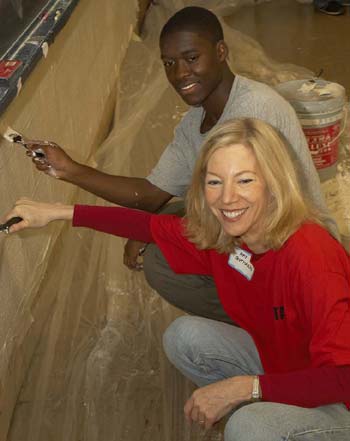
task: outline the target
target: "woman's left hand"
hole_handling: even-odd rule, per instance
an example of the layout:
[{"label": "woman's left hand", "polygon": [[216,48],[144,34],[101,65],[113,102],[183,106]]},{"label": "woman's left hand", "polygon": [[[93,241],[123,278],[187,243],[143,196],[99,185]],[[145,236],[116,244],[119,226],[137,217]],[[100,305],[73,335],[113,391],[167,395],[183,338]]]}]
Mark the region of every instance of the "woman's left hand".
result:
[{"label": "woman's left hand", "polygon": [[234,408],[243,402],[249,401],[251,399],[253,384],[253,376],[237,376],[232,378],[226,379],[203,387],[196,390],[185,404],[184,410],[186,418],[189,422],[196,422],[203,426],[207,431],[211,427]]}]

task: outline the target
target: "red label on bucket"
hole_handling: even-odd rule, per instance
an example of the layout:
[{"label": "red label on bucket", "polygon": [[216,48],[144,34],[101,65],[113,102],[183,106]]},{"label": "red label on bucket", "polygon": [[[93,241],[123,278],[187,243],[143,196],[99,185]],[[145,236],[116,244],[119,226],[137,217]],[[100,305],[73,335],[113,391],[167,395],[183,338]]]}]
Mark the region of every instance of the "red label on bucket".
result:
[{"label": "red label on bucket", "polygon": [[324,127],[317,127],[307,128],[303,127],[303,131],[307,139],[308,144],[316,169],[322,169],[331,166],[337,161],[338,155],[338,148],[339,140],[338,136],[340,131],[340,121],[337,121],[331,125]]}]

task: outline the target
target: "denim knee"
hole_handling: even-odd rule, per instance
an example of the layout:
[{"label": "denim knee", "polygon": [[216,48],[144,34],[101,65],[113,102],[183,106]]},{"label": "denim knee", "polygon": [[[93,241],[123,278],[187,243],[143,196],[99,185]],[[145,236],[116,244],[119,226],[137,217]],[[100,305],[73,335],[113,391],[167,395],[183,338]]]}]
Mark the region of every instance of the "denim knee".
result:
[{"label": "denim knee", "polygon": [[269,402],[260,402],[246,405],[235,411],[228,421],[225,428],[225,441],[348,441],[350,438],[350,418],[347,408],[341,404],[336,404],[314,408],[304,408],[282,404]]},{"label": "denim knee", "polygon": [[196,319],[195,317],[181,316],[171,323],[169,327],[166,330],[163,336],[163,347],[166,354],[169,360],[176,366],[179,358],[181,358],[189,351],[191,347],[191,343],[196,337],[197,328],[192,324]]},{"label": "denim knee", "polygon": [[269,427],[269,419],[266,411],[266,407],[265,403],[255,403],[246,405],[235,411],[228,421],[225,427],[224,441],[270,441],[283,440],[275,431],[273,425]]}]

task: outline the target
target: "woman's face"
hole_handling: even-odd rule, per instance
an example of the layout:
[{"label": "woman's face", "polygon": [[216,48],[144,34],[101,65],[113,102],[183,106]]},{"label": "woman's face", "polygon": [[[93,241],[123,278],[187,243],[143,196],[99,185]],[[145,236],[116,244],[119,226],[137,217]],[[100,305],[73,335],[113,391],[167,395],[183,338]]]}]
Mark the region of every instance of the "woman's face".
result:
[{"label": "woman's face", "polygon": [[220,148],[213,153],[208,162],[205,180],[205,196],[207,204],[220,223],[225,232],[232,236],[241,238],[251,250],[257,253],[265,251],[263,226],[269,200],[269,194],[266,183],[258,166],[257,161],[252,149],[240,144]]}]

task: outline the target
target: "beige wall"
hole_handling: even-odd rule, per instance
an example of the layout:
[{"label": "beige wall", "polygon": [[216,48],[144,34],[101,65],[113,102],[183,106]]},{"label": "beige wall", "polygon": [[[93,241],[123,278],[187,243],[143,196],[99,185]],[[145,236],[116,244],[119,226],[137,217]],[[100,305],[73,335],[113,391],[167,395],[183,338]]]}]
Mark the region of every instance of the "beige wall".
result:
[{"label": "beige wall", "polygon": [[151,2],[151,0],[138,0],[139,6],[139,10],[138,25],[138,29],[140,29],[144,20],[145,15],[149,6],[150,6]]},{"label": "beige wall", "polygon": [[[47,58],[43,58],[25,83],[19,95],[0,118],[0,128],[2,132],[9,126],[30,137],[57,140],[77,159],[87,163],[108,132],[115,105],[116,88],[120,66],[137,20],[138,8],[137,0],[106,0],[99,2],[92,0],[81,0],[66,25],[49,48]],[[16,402],[29,366],[36,361],[32,357],[47,320],[53,320],[53,312],[57,306],[57,298],[65,293],[64,285],[68,290],[68,279],[72,279],[72,269],[77,260],[82,260],[75,251],[67,252],[65,259],[58,257],[67,243],[61,240],[62,226],[55,230],[14,237],[0,237],[1,262],[0,293],[1,297],[0,326],[0,440],[5,440]],[[45,200],[71,201],[76,197],[76,189],[37,173],[20,148],[12,146],[2,140],[0,144],[0,180],[2,191],[1,212],[6,211],[18,197],[23,196]],[[50,374],[43,369],[38,372],[42,377],[42,387]],[[36,440],[35,423],[31,428],[32,434],[26,434],[30,440]],[[61,273],[55,281],[54,268],[61,268]],[[35,396],[27,396],[30,402]]]}]

